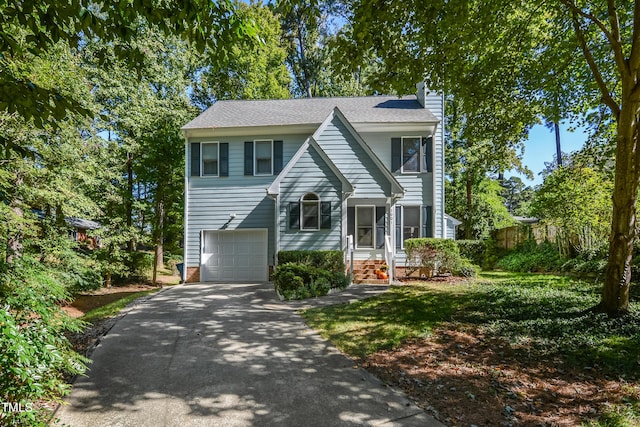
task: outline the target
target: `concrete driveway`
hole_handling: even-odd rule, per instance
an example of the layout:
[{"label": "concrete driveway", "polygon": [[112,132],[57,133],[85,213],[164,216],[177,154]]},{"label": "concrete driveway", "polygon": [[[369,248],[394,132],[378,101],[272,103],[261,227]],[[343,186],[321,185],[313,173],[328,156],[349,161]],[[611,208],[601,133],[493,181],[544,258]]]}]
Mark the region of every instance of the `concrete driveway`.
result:
[{"label": "concrete driveway", "polygon": [[438,422],[410,403],[402,393],[390,389],[337,351],[333,346],[307,327],[296,311],[304,305],[325,304],[359,298],[376,292],[375,288],[360,288],[353,291],[308,303],[283,303],[277,300],[270,284],[188,284],[167,289],[136,307],[117,323],[94,351],[88,376],[77,378],[67,402],[56,414],[56,425],[87,426],[347,426],[360,425],[391,426],[441,426]]}]

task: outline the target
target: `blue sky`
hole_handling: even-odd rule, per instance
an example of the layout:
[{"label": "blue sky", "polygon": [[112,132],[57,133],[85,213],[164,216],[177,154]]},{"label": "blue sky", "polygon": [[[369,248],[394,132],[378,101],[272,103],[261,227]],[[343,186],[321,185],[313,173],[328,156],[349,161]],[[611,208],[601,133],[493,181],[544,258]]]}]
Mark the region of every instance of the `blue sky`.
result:
[{"label": "blue sky", "polygon": [[[556,151],[555,144],[555,135],[553,130],[549,129],[542,125],[536,125],[530,130],[529,138],[525,144],[525,150],[523,158],[523,163],[534,173],[534,181],[529,180],[521,176],[526,185],[534,186],[542,183],[542,178],[539,174],[545,167],[544,162],[552,162]],[[568,153],[578,150],[583,146],[587,138],[587,135],[584,130],[579,128],[572,132],[569,132],[567,124],[561,124],[561,144],[563,152]],[[514,175],[507,173],[507,176]]]}]

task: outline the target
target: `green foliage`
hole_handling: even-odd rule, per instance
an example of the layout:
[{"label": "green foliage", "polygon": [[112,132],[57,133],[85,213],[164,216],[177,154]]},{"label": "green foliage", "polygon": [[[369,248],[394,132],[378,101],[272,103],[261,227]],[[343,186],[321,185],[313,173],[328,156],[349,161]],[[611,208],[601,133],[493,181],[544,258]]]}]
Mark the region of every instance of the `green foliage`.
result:
[{"label": "green foliage", "polygon": [[444,273],[454,273],[461,262],[459,249],[454,240],[447,239],[427,238],[419,238],[415,239],[407,239],[405,242],[405,250],[407,257],[407,268],[409,275],[419,269],[425,269],[432,272],[433,275]]},{"label": "green foliage", "polygon": [[278,264],[291,263],[299,263],[309,265],[318,268],[338,273],[342,273],[345,271],[344,258],[343,252],[338,250],[292,250],[288,251],[278,251]]},{"label": "green foliage", "polygon": [[532,207],[533,214],[549,223],[558,227],[564,255],[587,252],[599,251],[607,246],[611,223],[612,201],[611,203],[612,182],[604,176],[589,168],[576,166],[558,168],[545,178],[544,182],[537,191]]},{"label": "green foliage", "polygon": [[453,273],[456,276],[471,278],[475,278],[479,274],[480,268],[467,259],[461,258],[454,270]]},{"label": "green foliage", "polygon": [[386,294],[346,305],[312,309],[302,312],[305,319],[342,350],[357,357],[363,357],[381,349],[392,348],[410,339],[428,336],[435,327],[456,328],[462,325],[477,327],[490,338],[507,339],[515,352],[522,352],[523,357],[539,357],[549,361],[560,358],[574,368],[582,369],[586,366],[594,366],[616,377],[623,376],[632,380],[638,378],[637,356],[640,352],[640,308],[637,301],[633,303],[630,316],[623,319],[608,318],[606,314],[597,313],[587,310],[597,303],[600,293],[599,284],[550,275],[499,273],[483,273],[474,285],[458,285],[430,283],[408,287],[394,287]]},{"label": "green foliage", "polygon": [[342,289],[349,285],[349,280],[343,272],[330,271],[307,264],[291,262],[278,265],[273,275],[273,280],[276,291],[286,299],[301,299],[320,296],[327,295],[331,289]]},{"label": "green foliage", "polygon": [[458,247],[461,256],[468,259],[472,262],[477,265],[483,265],[485,258],[485,254],[487,250],[487,240],[456,240],[455,243]]},{"label": "green foliage", "polygon": [[544,242],[538,245],[535,241],[528,241],[518,246],[514,251],[509,253],[498,261],[494,266],[498,269],[515,272],[547,272],[560,271],[563,261],[558,250],[557,246],[548,242]]},{"label": "green foliage", "polygon": [[[24,256],[10,264],[0,264],[0,350],[0,401],[17,403],[32,404],[42,399],[57,401],[71,389],[64,379],[64,375],[83,373],[85,360],[73,351],[64,334],[67,331],[79,331],[82,324],[68,317],[60,308],[58,304],[69,297],[56,271],[47,267],[31,257]],[[47,414],[39,410],[15,413],[3,413],[3,423],[10,425],[46,426]]]}]

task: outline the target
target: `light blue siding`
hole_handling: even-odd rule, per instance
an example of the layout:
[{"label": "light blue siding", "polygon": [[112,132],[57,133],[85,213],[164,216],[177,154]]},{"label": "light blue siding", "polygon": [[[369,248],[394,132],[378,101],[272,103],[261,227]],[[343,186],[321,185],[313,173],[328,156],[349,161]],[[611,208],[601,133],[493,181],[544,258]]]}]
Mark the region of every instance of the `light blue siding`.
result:
[{"label": "light blue siding", "polygon": [[391,184],[387,178],[369,155],[339,118],[334,117],[321,134],[316,138],[318,143],[327,155],[351,184],[356,188],[354,197],[365,197],[370,198],[391,196]]},{"label": "light blue siding", "polygon": [[[229,177],[190,177],[190,161],[187,161],[186,230],[186,263],[188,267],[198,267],[200,262],[200,235],[202,230],[268,228],[268,243],[269,247],[268,258],[269,264],[273,264],[275,257],[275,202],[266,197],[266,188],[272,183],[276,176],[244,176],[244,142],[258,138],[250,137],[217,137],[215,138],[192,138],[186,143],[187,159],[191,158],[191,142],[216,141],[229,143]],[[283,164],[287,163],[303,143],[306,136],[292,136],[266,135],[258,139],[283,140]],[[231,214],[237,215],[234,219],[229,218]]]},{"label": "light blue siding", "polygon": [[434,136],[434,147],[433,151],[434,155],[433,184],[433,189],[434,197],[433,202],[435,223],[434,232],[434,236],[439,237],[446,237],[444,214],[445,205],[444,170],[444,129],[445,125],[444,116],[444,98],[442,93],[429,92],[426,97],[426,106],[440,121]]},{"label": "light blue siding", "polygon": [[[341,220],[342,216],[341,201],[342,184],[311,144],[307,150],[289,172],[280,185],[280,214],[279,218],[280,236],[280,250],[341,250],[341,240],[342,231]],[[323,229],[315,231],[293,230],[289,228],[289,202],[298,202],[308,192],[316,193],[320,198],[322,202],[331,202],[331,229]]]}]

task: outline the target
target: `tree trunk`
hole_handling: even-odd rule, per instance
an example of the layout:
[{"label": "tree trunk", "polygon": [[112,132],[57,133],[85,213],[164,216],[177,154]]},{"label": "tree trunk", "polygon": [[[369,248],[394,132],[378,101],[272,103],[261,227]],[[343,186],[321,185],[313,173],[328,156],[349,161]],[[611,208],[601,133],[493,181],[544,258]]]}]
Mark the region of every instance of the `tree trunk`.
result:
[{"label": "tree trunk", "polygon": [[554,127],[556,144],[556,149],[557,163],[558,167],[562,167],[563,165],[562,157],[561,144],[560,133],[559,124],[556,120],[554,123]]},{"label": "tree trunk", "polygon": [[165,214],[164,209],[164,200],[160,198],[157,205],[156,210],[156,229],[154,234],[156,235],[155,242],[154,260],[153,267],[153,277],[152,282],[155,286],[157,279],[157,272],[159,267],[163,267],[163,250],[164,228],[164,218]]},{"label": "tree trunk", "polygon": [[640,181],[640,156],[638,152],[638,119],[637,112],[640,104],[635,102],[629,102],[621,109],[618,121],[616,156],[616,169],[613,198],[613,212],[608,261],[605,274],[602,298],[597,308],[611,316],[619,316],[628,312],[629,300],[629,290],[631,275],[631,265],[636,229],[636,205],[638,189]]},{"label": "tree trunk", "polygon": [[472,192],[473,180],[470,173],[467,171],[466,184],[466,205],[467,213],[464,226],[465,232],[465,236],[464,236],[466,240],[470,240],[473,238],[472,235],[471,223],[472,221]]},{"label": "tree trunk", "polygon": [[[21,208],[22,203],[17,194],[10,203],[10,208],[13,213],[12,223],[15,225],[9,229],[6,245],[5,263],[9,264],[13,263],[15,259],[20,258],[23,252],[23,242],[22,244],[23,234],[22,232],[25,225],[23,221],[24,215],[22,207]],[[15,188],[18,189],[22,187],[24,181],[20,172],[16,174]]]},{"label": "tree trunk", "polygon": [[[127,155],[127,183],[126,206],[126,222],[128,229],[129,233],[132,228],[133,224],[133,204],[134,194],[133,159],[133,155],[130,151]],[[128,242],[127,247],[127,251],[131,254],[135,249],[135,241],[133,237],[131,237]]]}]

